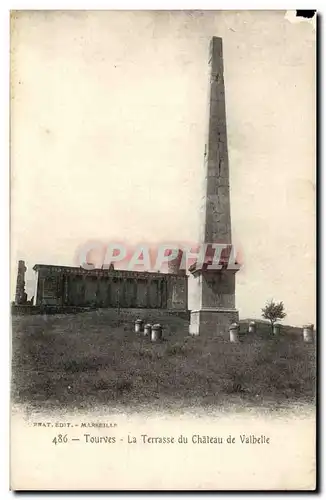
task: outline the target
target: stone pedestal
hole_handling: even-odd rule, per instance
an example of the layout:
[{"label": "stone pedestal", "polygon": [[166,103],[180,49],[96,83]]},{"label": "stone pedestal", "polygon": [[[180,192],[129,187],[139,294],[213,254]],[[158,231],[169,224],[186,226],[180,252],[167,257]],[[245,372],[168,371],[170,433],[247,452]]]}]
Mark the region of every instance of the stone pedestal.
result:
[{"label": "stone pedestal", "polygon": [[143,330],[145,336],[149,336],[150,338],[151,334],[151,329],[152,325],[148,323],[149,324],[145,324],[144,328],[144,332]]},{"label": "stone pedestal", "polygon": [[151,329],[151,341],[154,342],[160,341],[162,338],[162,326],[159,324],[154,324]]},{"label": "stone pedestal", "polygon": [[235,275],[234,271],[223,270],[221,271],[211,270],[194,271],[194,278],[198,281],[199,297],[200,308],[191,311],[189,334],[194,335],[202,335],[200,334],[219,336],[223,337],[227,339],[229,335],[229,328],[231,324],[239,321],[239,314],[235,307]]},{"label": "stone pedestal", "polygon": [[190,335],[202,335],[202,334],[222,337],[226,339],[228,338],[230,325],[239,321],[239,313],[235,308],[229,309],[221,308],[219,309],[208,308],[204,309],[191,311],[190,325],[189,330]]}]

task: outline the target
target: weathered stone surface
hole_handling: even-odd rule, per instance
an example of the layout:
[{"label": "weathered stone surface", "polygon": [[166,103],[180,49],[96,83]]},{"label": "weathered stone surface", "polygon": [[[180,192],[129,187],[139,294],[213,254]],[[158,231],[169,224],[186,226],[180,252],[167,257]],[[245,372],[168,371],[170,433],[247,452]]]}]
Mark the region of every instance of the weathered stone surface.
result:
[{"label": "weathered stone surface", "polygon": [[197,311],[191,311],[191,318],[189,330],[190,335],[201,335],[216,336],[226,340],[229,340],[229,328],[232,323],[239,321],[239,315],[236,309],[229,309],[224,308],[216,309],[203,308]]},{"label": "weathered stone surface", "polygon": [[228,309],[235,307],[235,296],[234,292],[235,286],[235,275],[227,272],[222,272],[220,273],[212,271],[212,272],[207,271],[202,273],[202,303],[203,307],[207,307],[220,308],[224,307]]},{"label": "weathered stone surface", "polygon": [[187,280],[182,276],[176,276],[169,280],[168,285],[168,300],[167,307],[173,309],[184,309],[184,304],[187,303],[187,298],[188,294],[187,287]]}]

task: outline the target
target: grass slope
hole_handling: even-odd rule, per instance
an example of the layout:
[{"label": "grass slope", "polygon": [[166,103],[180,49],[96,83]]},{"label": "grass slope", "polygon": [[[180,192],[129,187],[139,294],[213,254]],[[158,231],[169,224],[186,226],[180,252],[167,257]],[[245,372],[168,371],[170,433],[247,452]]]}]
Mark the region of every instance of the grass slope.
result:
[{"label": "grass slope", "polygon": [[[261,325],[257,336],[242,335],[242,343],[234,344],[220,339],[188,336],[188,323],[180,318],[164,317],[159,320],[165,326],[164,334],[165,340],[158,344],[151,344],[148,339],[134,333],[132,318],[122,324],[105,310],[74,315],[13,317],[12,346],[12,396],[14,402],[27,403],[37,407],[85,408],[103,404],[131,406],[158,403],[164,406],[175,404],[183,407],[227,404],[234,398],[247,406],[271,404],[277,406],[292,403],[313,402],[315,389],[315,345],[303,343],[301,335],[288,333],[285,328],[279,338],[270,338],[268,327]],[[242,324],[243,333],[246,326]]]}]

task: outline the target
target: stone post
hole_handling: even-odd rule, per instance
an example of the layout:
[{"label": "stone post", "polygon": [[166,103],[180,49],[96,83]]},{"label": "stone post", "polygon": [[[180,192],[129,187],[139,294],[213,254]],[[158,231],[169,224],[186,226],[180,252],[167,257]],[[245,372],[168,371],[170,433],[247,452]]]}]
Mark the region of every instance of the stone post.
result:
[{"label": "stone post", "polygon": [[135,333],[141,333],[143,330],[143,322],[144,324],[143,320],[139,319],[138,318],[135,322]]},{"label": "stone post", "polygon": [[249,324],[248,329],[248,333],[253,334],[257,333],[256,332],[256,325],[255,321],[250,321]]},{"label": "stone post", "polygon": [[304,342],[309,343],[313,342],[313,329],[314,325],[312,324],[308,324],[303,327],[303,338]]},{"label": "stone post", "polygon": [[229,328],[230,342],[234,343],[238,343],[239,341],[239,324],[237,323],[232,323]]},{"label": "stone post", "polygon": [[162,338],[162,326],[159,324],[155,324],[152,326],[151,333],[151,341],[155,342],[161,340]]},{"label": "stone post", "polygon": [[151,337],[151,329],[152,325],[148,323],[149,324],[145,324],[144,329],[144,335],[147,336]]},{"label": "stone post", "polygon": [[276,336],[280,334],[281,325],[277,323],[276,322],[273,326],[273,335]]}]

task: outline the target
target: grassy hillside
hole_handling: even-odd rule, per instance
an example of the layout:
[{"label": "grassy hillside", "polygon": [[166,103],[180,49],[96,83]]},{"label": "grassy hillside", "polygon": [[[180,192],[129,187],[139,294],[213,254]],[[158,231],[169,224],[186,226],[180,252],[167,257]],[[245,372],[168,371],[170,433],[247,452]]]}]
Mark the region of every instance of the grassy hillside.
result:
[{"label": "grassy hillside", "polygon": [[[35,406],[84,408],[104,404],[113,406],[155,404],[167,406],[176,404],[183,407],[197,405],[225,405],[234,400],[243,405],[282,405],[292,403],[313,402],[315,389],[315,345],[303,343],[301,334],[284,328],[279,338],[270,338],[268,327],[262,325],[257,336],[242,335],[243,341],[237,345],[220,339],[188,336],[188,323],[180,318],[167,317],[159,318],[164,327],[164,341],[153,345],[148,339],[134,333],[132,318],[122,324],[108,312],[103,310],[74,315],[13,317],[12,349],[13,397],[14,402],[31,403]],[[246,327],[242,324],[243,333]]]}]

